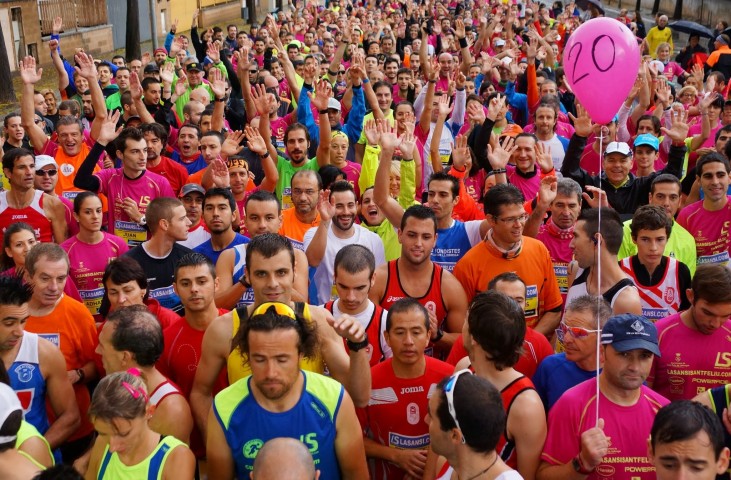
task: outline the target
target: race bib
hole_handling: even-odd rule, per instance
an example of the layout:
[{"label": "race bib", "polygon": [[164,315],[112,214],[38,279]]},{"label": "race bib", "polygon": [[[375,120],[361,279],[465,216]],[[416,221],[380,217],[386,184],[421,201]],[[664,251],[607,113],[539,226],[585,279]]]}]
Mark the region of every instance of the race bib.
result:
[{"label": "race bib", "polygon": [[560,291],[561,295],[567,295],[568,291],[568,263],[554,263],[554,270],[557,281]]},{"label": "race bib", "polygon": [[293,206],[291,195],[291,187],[284,187],[282,193],[282,210],[288,209],[289,208]]},{"label": "race bib", "polygon": [[130,247],[138,245],[147,240],[147,230],[135,222],[118,220],[115,220],[114,225],[114,234],[124,239]]},{"label": "race bib", "polygon": [[719,253],[710,255],[702,256],[697,257],[697,265],[706,264],[710,263],[713,264],[719,264],[726,265],[729,260],[729,251],[724,251]]},{"label": "race bib", "polygon": [[92,315],[98,315],[101,305],[104,294],[105,288],[98,288],[100,289],[86,290],[79,290],[79,293],[84,304]]}]

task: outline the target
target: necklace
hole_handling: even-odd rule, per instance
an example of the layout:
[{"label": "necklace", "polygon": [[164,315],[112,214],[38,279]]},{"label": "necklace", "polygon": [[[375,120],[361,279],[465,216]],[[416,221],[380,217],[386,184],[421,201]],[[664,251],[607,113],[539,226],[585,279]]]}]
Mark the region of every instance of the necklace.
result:
[{"label": "necklace", "polygon": [[498,458],[498,456],[496,452],[495,454],[495,458],[491,464],[486,468],[475,475],[467,479],[468,480],[473,480],[476,478],[481,476],[489,471],[495,464]]}]

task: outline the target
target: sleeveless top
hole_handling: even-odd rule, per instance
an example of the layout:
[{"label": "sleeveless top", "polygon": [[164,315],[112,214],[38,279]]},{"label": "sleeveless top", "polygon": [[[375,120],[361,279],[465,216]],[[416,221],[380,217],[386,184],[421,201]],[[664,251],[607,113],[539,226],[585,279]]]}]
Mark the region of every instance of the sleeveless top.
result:
[{"label": "sleeveless top", "polygon": [[158,405],[166,398],[171,395],[184,395],[178,388],[178,387],[168,380],[165,380],[151,393],[149,399],[149,403],[154,406]]},{"label": "sleeveless top", "polygon": [[[240,281],[244,274],[246,263],[246,244],[233,246],[235,257],[232,278],[233,283],[240,282]],[[250,286],[244,292],[242,296],[237,303],[235,307],[240,307],[253,304],[254,302],[254,294],[253,290]]]},{"label": "sleeveless top", "polygon": [[[711,404],[711,408],[722,423],[724,420],[724,410],[730,408],[731,408],[731,384],[726,384],[726,385],[715,387],[706,391],[706,394],[709,396]],[[716,480],[729,480],[731,477],[731,465],[728,470],[722,474],[716,476]],[[724,430],[724,445],[731,445],[731,435],[725,427]]]},{"label": "sleeveless top", "polygon": [[[569,305],[573,299],[584,295],[588,295],[586,284],[589,274],[589,269],[582,269],[580,274],[575,279],[573,283],[570,287],[564,305]],[[635,284],[632,279],[624,278],[618,282],[604,293],[601,296],[613,307],[616,300],[621,292],[627,288],[636,288]]]},{"label": "sleeveless top", "polygon": [[[233,349],[227,359],[227,368],[229,384],[231,384],[250,375],[251,371],[242,352],[238,349]],[[242,323],[248,319],[248,311],[246,306],[234,309],[232,312],[232,338],[234,338]],[[304,358],[300,363],[300,369],[318,373],[323,373],[325,367],[323,362],[319,355],[313,359]],[[312,320],[309,305],[302,302],[293,302],[296,315],[301,316],[310,323]]]},{"label": "sleeveless top", "polygon": [[[530,390],[535,390],[532,382],[528,377],[522,376],[512,382],[500,392],[506,413],[506,419],[509,418],[511,408],[516,398],[525,391]],[[517,458],[516,447],[514,439],[508,438],[507,425],[506,420],[506,426],[504,431],[500,438],[496,447],[497,452],[505,463],[513,469],[517,468]]]},{"label": "sleeveless top", "polygon": [[10,378],[10,384],[17,395],[24,410],[24,419],[32,425],[42,434],[46,432],[50,425],[46,411],[46,382],[42,375],[40,365],[38,343],[39,335],[25,331],[23,335],[18,353],[14,361],[8,369],[8,374]]},{"label": "sleeveless top", "polygon": [[160,441],[155,449],[146,459],[136,465],[128,466],[122,463],[117,453],[113,453],[109,452],[109,445],[106,446],[104,452],[97,476],[97,480],[159,480],[162,478],[165,464],[170,454],[176,447],[186,445],[172,436],[161,436]]},{"label": "sleeveless top", "polygon": [[655,321],[679,312],[681,301],[679,278],[678,260],[668,257],[664,273],[662,278],[657,284],[647,286],[640,283],[637,278],[637,275],[633,267],[632,257],[628,257],[620,260],[620,266],[624,272],[628,274],[633,280],[638,289],[642,307],[642,313],[648,320]]},{"label": "sleeveless top", "polygon": [[430,285],[425,295],[418,298],[412,296],[405,292],[401,284],[397,263],[398,259],[388,262],[388,272],[386,286],[384,294],[379,303],[382,308],[389,310],[394,303],[403,298],[414,298],[428,310],[435,314],[440,326],[442,326],[447,314],[447,310],[442,295],[442,284],[443,268],[434,262]]},{"label": "sleeveless top", "polygon": [[234,459],[236,478],[248,478],[259,450],[269,439],[280,437],[288,437],[300,439],[308,448],[321,474],[320,480],[340,480],[340,472],[335,451],[336,421],[344,394],[344,387],[336,381],[322,375],[306,371],[301,371],[304,376],[304,385],[298,402],[289,411],[274,413],[266,410],[255,400],[250,387],[251,377],[243,378],[215,395],[213,406],[213,412],[222,429]]},{"label": "sleeveless top", "polygon": [[39,438],[45,445],[47,449],[49,457],[50,457],[53,465],[56,463],[47,440],[38,431],[35,427],[26,421],[24,419],[17,434],[15,445],[15,449],[35,465],[44,470],[46,467],[38,462],[37,460],[25,451],[20,450],[20,448],[24,442],[32,438]]},{"label": "sleeveless top", "polygon": [[[368,353],[369,363],[371,367],[385,360],[385,353],[382,348],[380,340],[381,336],[381,320],[384,310],[381,306],[375,305],[374,311],[365,329],[368,339],[369,344],[366,348]],[[324,304],[324,308],[333,314],[333,309],[334,299]],[[347,346],[347,341],[343,339],[345,346],[346,352],[350,352]]]},{"label": "sleeveless top", "polygon": [[36,190],[30,205],[21,209],[11,208],[8,203],[6,191],[0,192],[0,226],[3,226],[3,236],[5,229],[13,223],[23,222],[33,226],[37,240],[43,243],[53,242],[53,233],[51,225],[51,221],[47,218],[43,208],[43,191]]}]

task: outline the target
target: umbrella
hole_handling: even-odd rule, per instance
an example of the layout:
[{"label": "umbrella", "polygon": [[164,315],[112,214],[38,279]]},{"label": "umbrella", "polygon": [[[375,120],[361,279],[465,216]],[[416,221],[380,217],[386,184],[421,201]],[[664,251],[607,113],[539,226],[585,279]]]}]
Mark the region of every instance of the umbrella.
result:
[{"label": "umbrella", "polygon": [[711,38],[715,38],[712,30],[702,25],[692,21],[684,20],[679,20],[671,23],[669,25],[673,31],[684,33],[691,35],[699,35],[700,37]]},{"label": "umbrella", "polygon": [[593,4],[599,11],[603,16],[605,13],[601,0],[578,0],[577,5],[580,9],[585,10],[589,10],[589,4]]}]

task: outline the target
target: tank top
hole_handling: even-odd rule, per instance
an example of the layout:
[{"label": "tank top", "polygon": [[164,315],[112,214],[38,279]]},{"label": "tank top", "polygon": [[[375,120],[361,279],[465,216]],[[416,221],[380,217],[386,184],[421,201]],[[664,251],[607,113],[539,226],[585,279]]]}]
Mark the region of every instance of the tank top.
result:
[{"label": "tank top", "polygon": [[23,408],[25,420],[32,425],[43,435],[50,426],[46,411],[46,382],[42,375],[39,358],[38,335],[25,331],[23,335],[21,344],[17,355],[7,372],[10,378],[10,385],[16,393]]},{"label": "tank top", "polygon": [[[369,344],[367,348],[369,363],[371,367],[385,360],[385,353],[382,348],[380,340],[381,334],[381,320],[384,310],[381,306],[375,305],[374,311],[368,323],[365,328]],[[333,309],[334,299],[324,304],[324,308],[333,314]],[[345,345],[346,352],[350,352],[347,346],[347,341],[344,339],[343,341]]]},{"label": "tank top", "polygon": [[[233,247],[235,257],[233,270],[232,281],[235,283],[240,281],[244,274],[246,263],[246,244],[241,244]],[[236,305],[237,308],[253,304],[254,302],[254,293],[252,287],[247,287]]]},{"label": "tank top", "polygon": [[[394,303],[403,298],[413,298],[436,316],[439,328],[443,327],[447,314],[447,310],[442,295],[441,283],[442,285],[443,268],[434,262],[430,285],[425,295],[421,297],[417,298],[405,292],[401,284],[398,268],[398,260],[388,261],[388,272],[386,286],[384,294],[379,303],[382,308],[389,310]],[[425,351],[426,355],[433,356],[434,350],[431,340]]]},{"label": "tank top", "polygon": [[[724,410],[731,407],[731,384],[717,387],[707,390],[706,394],[710,397],[711,404],[711,408],[722,423],[724,420]],[[723,480],[729,480],[731,469],[731,465],[725,473],[716,476],[716,479]],[[731,444],[731,435],[725,427],[724,430],[724,445],[728,445]]]},{"label": "tank top", "polygon": [[448,462],[445,462],[437,475],[436,480],[451,480],[454,470]]},{"label": "tank top", "polygon": [[[530,390],[535,390],[532,381],[527,377],[521,376],[502,389],[500,393],[502,398],[504,408],[506,412],[506,419],[509,418],[511,408],[516,398],[525,391]],[[516,446],[513,439],[508,438],[507,423],[504,431],[500,438],[496,447],[497,452],[505,463],[513,469],[517,468],[517,459]]]},{"label": "tank top", "polygon": [[0,192],[0,226],[2,226],[2,234],[4,235],[5,229],[13,223],[22,222],[29,224],[34,228],[37,240],[44,243],[53,242],[53,233],[51,225],[51,221],[47,218],[43,209],[43,191],[36,190],[30,205],[21,209],[11,208],[8,203],[6,191]]},{"label": "tank top", "polygon": [[41,440],[46,447],[48,454],[52,461],[52,465],[56,463],[47,440],[43,437],[33,425],[24,420],[23,420],[17,435],[15,445],[15,449],[35,465],[44,470],[46,467],[38,462],[37,460],[25,451],[19,450],[24,442],[32,438],[37,438]]},{"label": "tank top", "polygon": [[414,298],[426,308],[435,314],[441,326],[446,318],[447,312],[445,304],[443,300],[441,288],[442,284],[443,268],[434,262],[431,278],[431,282],[426,294],[421,297],[417,298],[405,292],[401,284],[400,277],[398,269],[397,260],[388,262],[388,272],[386,286],[383,296],[380,301],[380,306],[388,311],[394,303],[403,298]]},{"label": "tank top", "polygon": [[157,388],[150,394],[149,401],[151,405],[156,406],[160,404],[164,399],[171,395],[183,395],[181,391],[173,383],[167,380],[158,385]]},{"label": "tank top", "polygon": [[122,463],[117,453],[110,453],[108,444],[104,452],[97,476],[97,480],[157,480],[161,479],[164,470],[165,464],[171,452],[178,446],[184,446],[184,443],[171,436],[161,436],[160,441],[155,449],[146,459],[136,465],[128,466]]},{"label": "tank top", "polygon": [[[586,284],[589,273],[589,269],[582,269],[580,274],[575,279],[568,292],[564,305],[569,305],[573,299],[584,295],[588,295]],[[624,278],[618,282],[604,293],[601,296],[613,307],[616,300],[621,292],[627,288],[636,288],[636,287],[632,279]]]},{"label": "tank top", "polygon": [[638,289],[642,307],[642,313],[648,320],[655,321],[679,312],[681,299],[680,295],[678,262],[675,258],[668,257],[662,279],[657,284],[648,286],[642,284],[638,281],[636,273],[633,266],[632,257],[628,257],[620,260],[620,266],[627,274],[631,276]]},{"label": "tank top", "polygon": [[[239,349],[233,349],[227,359],[227,368],[229,384],[233,384],[237,381],[250,375],[251,371],[245,357]],[[246,306],[234,309],[232,312],[232,338],[234,338],[242,323],[246,321],[248,317],[248,311]],[[325,367],[320,355],[313,359],[304,358],[300,363],[300,369],[318,373],[323,373]],[[302,302],[293,302],[295,314],[302,317],[308,322],[312,321],[309,305]]]},{"label": "tank top", "polygon": [[236,478],[247,478],[253,467],[254,459],[265,442],[273,438],[282,437],[298,438],[307,446],[321,474],[320,480],[337,480],[341,478],[335,450],[336,422],[344,394],[344,387],[336,381],[322,375],[302,370],[304,377],[304,385],[298,402],[289,411],[274,413],[266,410],[258,404],[250,389],[251,377],[244,378],[228,387],[215,396],[213,404],[214,415],[221,426],[234,458]]}]

